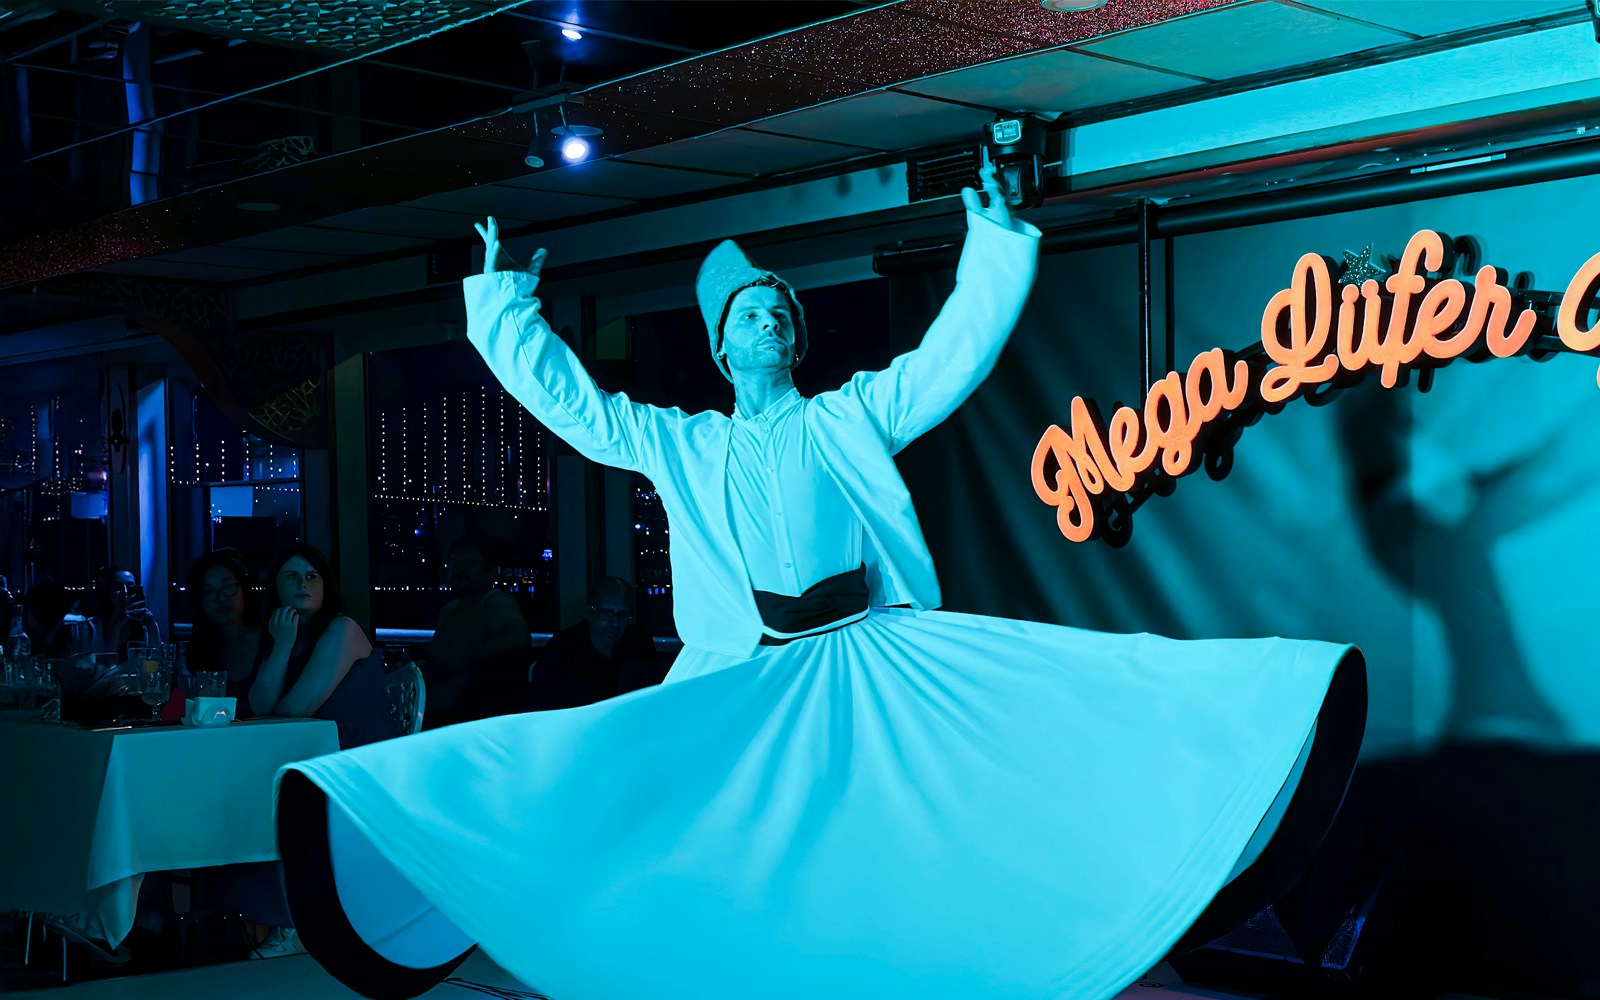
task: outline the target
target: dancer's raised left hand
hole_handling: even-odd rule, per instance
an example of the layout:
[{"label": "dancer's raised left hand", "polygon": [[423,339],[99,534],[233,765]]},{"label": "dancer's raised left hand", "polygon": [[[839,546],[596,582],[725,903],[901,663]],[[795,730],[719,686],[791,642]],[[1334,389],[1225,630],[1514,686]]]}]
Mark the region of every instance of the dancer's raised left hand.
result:
[{"label": "dancer's raised left hand", "polygon": [[961,194],[965,209],[1013,231],[1022,233],[1024,224],[1013,216],[1005,200],[996,165],[986,157],[978,173],[984,198],[972,188],[963,188]]},{"label": "dancer's raised left hand", "polygon": [[476,230],[485,243],[484,273],[489,274],[501,270],[523,271],[537,278],[541,271],[548,252],[542,248],[535,252],[527,268],[518,267],[508,253],[504,255],[511,267],[503,269],[496,266],[503,253],[499,238],[497,219],[489,215],[486,224],[474,224]]}]

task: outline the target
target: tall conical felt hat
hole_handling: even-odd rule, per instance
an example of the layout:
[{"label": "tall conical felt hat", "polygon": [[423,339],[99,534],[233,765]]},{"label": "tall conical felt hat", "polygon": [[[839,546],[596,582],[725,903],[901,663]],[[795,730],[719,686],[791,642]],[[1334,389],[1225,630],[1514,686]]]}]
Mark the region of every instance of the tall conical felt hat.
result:
[{"label": "tall conical felt hat", "polygon": [[762,269],[752,262],[733,240],[724,240],[710,252],[700,268],[696,283],[697,298],[708,332],[711,352],[722,373],[731,381],[731,375],[724,360],[719,357],[722,339],[722,329],[731,301],[739,291],[756,284],[771,284],[781,289],[789,298],[793,306],[795,347],[794,365],[798,365],[808,349],[808,336],[802,309],[792,287],[772,272]]}]

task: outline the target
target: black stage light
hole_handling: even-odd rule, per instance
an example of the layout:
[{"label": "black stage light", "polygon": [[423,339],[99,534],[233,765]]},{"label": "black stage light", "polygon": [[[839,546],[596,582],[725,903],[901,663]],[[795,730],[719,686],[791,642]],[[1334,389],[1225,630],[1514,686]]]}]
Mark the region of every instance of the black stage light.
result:
[{"label": "black stage light", "polygon": [[981,147],[985,161],[996,164],[1005,200],[1010,207],[1024,209],[1038,206],[1043,203],[1042,172],[1047,133],[1044,122],[1030,114],[998,118],[985,126]]}]

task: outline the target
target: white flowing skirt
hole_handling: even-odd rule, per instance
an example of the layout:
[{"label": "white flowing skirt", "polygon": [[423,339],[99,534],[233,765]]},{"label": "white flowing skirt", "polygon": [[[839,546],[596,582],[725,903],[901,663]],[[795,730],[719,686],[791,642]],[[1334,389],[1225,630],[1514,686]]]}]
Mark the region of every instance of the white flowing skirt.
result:
[{"label": "white flowing skirt", "polygon": [[[664,685],[578,709],[497,717],[292,764],[326,797],[338,898],[365,945],[401,967],[433,967],[475,943],[519,980],[557,1000],[957,1000],[1096,1000],[1113,996],[1164,956],[1229,878],[1301,755],[1345,645],[1280,639],[1179,641],[957,614],[876,609],[865,621],[739,660],[686,647]],[[338,941],[301,931],[311,952],[354,988],[377,996],[326,954]]]}]

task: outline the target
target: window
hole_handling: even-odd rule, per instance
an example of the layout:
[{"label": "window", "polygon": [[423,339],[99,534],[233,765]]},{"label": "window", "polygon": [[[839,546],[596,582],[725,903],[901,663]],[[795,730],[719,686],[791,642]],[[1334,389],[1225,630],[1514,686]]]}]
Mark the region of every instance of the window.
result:
[{"label": "window", "polygon": [[204,552],[225,547],[238,550],[249,568],[263,574],[277,552],[304,535],[301,483],[302,450],[257,438],[226,417],[198,385],[172,380],[169,384],[168,490],[170,535],[169,614],[174,621],[188,621],[190,609],[184,583],[189,566]]},{"label": "window", "polygon": [[451,343],[372,354],[368,366],[369,518],[373,627],[433,629],[450,594],[444,564],[450,545],[464,536],[482,540],[500,561],[498,584],[518,599],[532,631],[557,629],[553,542],[550,535],[548,433],[500,386],[468,344]]},{"label": "window", "polygon": [[63,378],[59,370],[42,366],[19,366],[5,369],[6,391],[0,398],[0,570],[10,591],[19,596],[36,582],[57,582],[80,595],[95,573],[109,561],[108,491],[110,467],[104,422],[105,402],[97,369],[93,372],[78,370]]},{"label": "window", "polygon": [[633,515],[635,574],[638,624],[652,636],[673,636],[677,634],[672,615],[672,582],[669,558],[669,541],[668,520],[659,495],[644,476],[635,476]]}]

